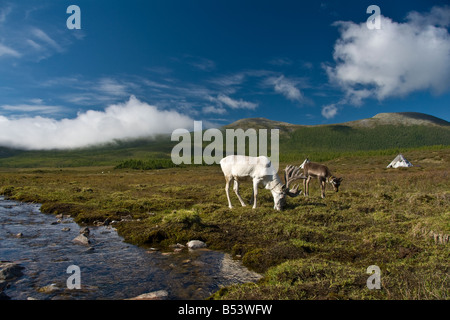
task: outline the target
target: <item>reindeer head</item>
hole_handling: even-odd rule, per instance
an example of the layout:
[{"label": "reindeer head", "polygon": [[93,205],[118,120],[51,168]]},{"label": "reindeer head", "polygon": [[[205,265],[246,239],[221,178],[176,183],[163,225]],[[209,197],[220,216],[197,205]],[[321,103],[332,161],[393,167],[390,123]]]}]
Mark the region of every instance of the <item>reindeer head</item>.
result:
[{"label": "reindeer head", "polygon": [[285,169],[284,177],[285,179],[285,184],[281,186],[277,192],[273,192],[274,200],[274,209],[281,211],[286,205],[286,196],[295,197],[301,194],[301,190],[298,190],[299,186],[298,184],[291,189],[289,189],[290,184],[294,181],[300,179],[305,179],[307,178],[300,173],[300,168],[292,166],[293,165],[288,165]]},{"label": "reindeer head", "polygon": [[328,181],[333,187],[336,193],[337,192],[339,191],[339,187],[341,183],[341,182],[343,179],[342,177],[338,178],[337,178],[333,176],[329,177]]}]

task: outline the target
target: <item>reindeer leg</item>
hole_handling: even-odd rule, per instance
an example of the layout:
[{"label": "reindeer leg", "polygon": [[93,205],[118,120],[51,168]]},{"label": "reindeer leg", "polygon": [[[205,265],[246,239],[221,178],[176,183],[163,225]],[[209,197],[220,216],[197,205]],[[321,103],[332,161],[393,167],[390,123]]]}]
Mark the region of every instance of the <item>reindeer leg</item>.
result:
[{"label": "reindeer leg", "polygon": [[234,208],[233,207],[231,203],[229,192],[230,182],[234,179],[231,177],[226,177],[226,182],[225,191],[226,193],[229,206],[230,209]]},{"label": "reindeer leg", "polygon": [[242,206],[245,207],[246,205],[239,193],[239,183],[236,179],[234,182],[234,186],[233,188]]},{"label": "reindeer leg", "polygon": [[254,179],[253,184],[253,207],[251,208],[256,209],[257,201],[258,187],[259,181],[256,180],[256,182]]},{"label": "reindeer leg", "polygon": [[305,180],[304,180],[305,196],[309,197],[309,185],[311,178],[311,176],[307,176],[309,177]]},{"label": "reindeer leg", "polygon": [[326,180],[322,178],[319,178],[319,181],[321,189],[321,195],[322,199],[325,198],[325,194]]}]

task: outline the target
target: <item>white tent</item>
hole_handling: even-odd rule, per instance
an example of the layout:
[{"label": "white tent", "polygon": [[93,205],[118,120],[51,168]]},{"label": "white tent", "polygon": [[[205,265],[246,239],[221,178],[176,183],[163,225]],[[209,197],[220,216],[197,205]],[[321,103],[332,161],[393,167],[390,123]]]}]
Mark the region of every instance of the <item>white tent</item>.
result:
[{"label": "white tent", "polygon": [[401,154],[400,154],[396,156],[396,158],[386,167],[389,168],[408,167],[412,167],[413,165]]}]

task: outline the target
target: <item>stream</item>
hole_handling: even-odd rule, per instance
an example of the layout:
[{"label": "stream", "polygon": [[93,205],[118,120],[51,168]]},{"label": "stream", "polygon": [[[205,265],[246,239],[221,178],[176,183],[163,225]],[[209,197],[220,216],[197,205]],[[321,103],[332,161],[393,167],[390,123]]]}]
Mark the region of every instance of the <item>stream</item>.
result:
[{"label": "stream", "polygon": [[[237,260],[233,260],[229,254],[206,249],[189,250],[185,248],[179,252],[162,252],[125,243],[112,226],[89,227],[91,245],[83,245],[71,241],[80,234],[81,227],[70,218],[57,219],[55,215],[45,214],[40,211],[40,205],[6,200],[0,196],[0,262],[11,261],[23,267],[23,275],[14,281],[3,292],[13,300],[37,299],[41,300],[58,299],[107,300],[129,299],[142,294],[163,290],[166,299],[176,300],[180,299],[193,300],[205,299],[223,286],[254,281],[260,278],[259,274],[249,271]],[[72,274],[67,272],[67,268],[73,264],[80,268],[81,289],[68,289],[66,281]]]}]

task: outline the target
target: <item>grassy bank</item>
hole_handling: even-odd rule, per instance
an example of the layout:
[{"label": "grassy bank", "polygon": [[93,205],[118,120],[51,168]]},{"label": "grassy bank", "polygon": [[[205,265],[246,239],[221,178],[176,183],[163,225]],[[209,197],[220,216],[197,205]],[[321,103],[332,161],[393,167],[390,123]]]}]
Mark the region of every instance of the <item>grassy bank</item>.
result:
[{"label": "grassy bank", "polygon": [[[270,192],[261,189],[258,209],[238,207],[237,197],[231,196],[236,208],[229,211],[224,190],[224,178],[218,166],[206,166],[149,170],[116,169],[112,166],[62,169],[4,169],[0,171],[0,193],[15,200],[40,202],[44,212],[71,214],[78,223],[93,223],[97,221],[126,219],[116,225],[120,234],[130,243],[168,248],[170,244],[196,239],[204,240],[210,248],[230,252],[247,266],[265,275],[259,283],[223,288],[211,298],[242,299],[448,299],[450,295],[449,266],[450,250],[447,240],[450,233],[450,148],[426,148],[404,152],[405,157],[418,167],[403,169],[384,169],[392,159],[392,155],[375,154],[369,156],[345,154],[326,162],[335,175],[344,177],[340,192],[336,194],[328,188],[326,199],[321,199],[317,181],[311,181],[309,198],[300,197],[288,199],[288,209],[282,212],[274,211]],[[375,264],[381,268],[381,290],[368,290],[366,268]],[[247,183],[240,188],[244,199],[250,199],[251,184]],[[296,166],[304,160],[298,159]]]}]

